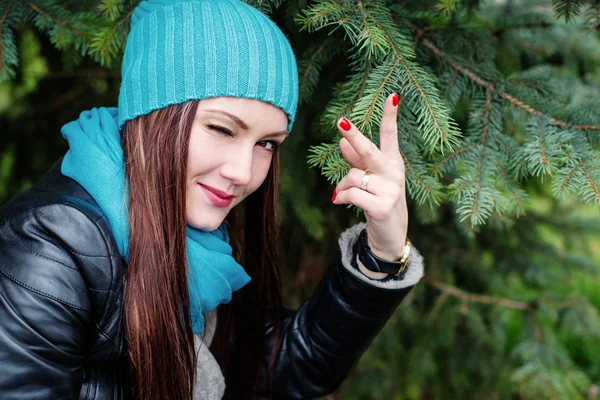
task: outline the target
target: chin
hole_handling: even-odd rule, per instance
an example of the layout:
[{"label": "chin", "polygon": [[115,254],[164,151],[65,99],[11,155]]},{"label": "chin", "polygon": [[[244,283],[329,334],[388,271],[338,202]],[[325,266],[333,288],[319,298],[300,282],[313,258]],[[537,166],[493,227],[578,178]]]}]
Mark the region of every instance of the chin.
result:
[{"label": "chin", "polygon": [[192,226],[192,227],[206,231],[213,231],[217,229],[221,225],[224,220],[225,216],[221,216],[213,215],[208,218],[198,215],[193,215],[188,217],[187,221],[188,225]]},{"label": "chin", "polygon": [[196,222],[192,220],[188,220],[188,225],[189,225],[197,229],[200,229],[206,231],[213,231],[217,229],[221,225],[222,221],[222,220],[218,222],[207,222],[209,221]]}]

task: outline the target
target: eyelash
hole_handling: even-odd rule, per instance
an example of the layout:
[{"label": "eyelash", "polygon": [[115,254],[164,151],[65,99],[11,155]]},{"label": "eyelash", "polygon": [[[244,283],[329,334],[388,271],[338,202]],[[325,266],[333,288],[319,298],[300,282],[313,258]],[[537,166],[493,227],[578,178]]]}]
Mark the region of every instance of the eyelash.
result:
[{"label": "eyelash", "polygon": [[[208,125],[208,128],[212,130],[216,131],[222,134],[233,137],[233,132],[228,129],[220,126],[214,125]],[[277,142],[273,140],[268,140],[270,141],[261,141],[258,143],[269,143],[271,144],[273,148],[269,150],[270,149],[265,149],[268,151],[275,152],[279,150],[281,145]]]}]

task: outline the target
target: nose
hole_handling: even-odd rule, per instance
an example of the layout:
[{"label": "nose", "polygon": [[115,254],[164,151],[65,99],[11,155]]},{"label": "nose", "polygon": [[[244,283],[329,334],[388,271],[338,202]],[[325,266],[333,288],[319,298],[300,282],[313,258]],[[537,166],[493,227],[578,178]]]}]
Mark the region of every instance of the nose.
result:
[{"label": "nose", "polygon": [[234,151],[229,151],[227,155],[224,155],[226,160],[221,167],[220,171],[222,176],[238,186],[244,186],[248,184],[251,179],[252,165],[253,149],[237,149]]}]

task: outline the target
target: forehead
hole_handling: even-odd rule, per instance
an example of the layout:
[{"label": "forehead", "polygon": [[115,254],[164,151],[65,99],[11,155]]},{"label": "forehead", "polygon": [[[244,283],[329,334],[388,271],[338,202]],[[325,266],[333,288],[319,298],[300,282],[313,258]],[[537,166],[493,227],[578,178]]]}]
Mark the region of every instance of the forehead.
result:
[{"label": "forehead", "polygon": [[224,111],[234,115],[244,122],[251,129],[257,129],[271,131],[279,131],[287,129],[288,120],[287,116],[283,110],[271,104],[259,100],[242,98],[226,97],[216,97],[207,99],[199,100],[197,114],[208,114],[212,111]]}]

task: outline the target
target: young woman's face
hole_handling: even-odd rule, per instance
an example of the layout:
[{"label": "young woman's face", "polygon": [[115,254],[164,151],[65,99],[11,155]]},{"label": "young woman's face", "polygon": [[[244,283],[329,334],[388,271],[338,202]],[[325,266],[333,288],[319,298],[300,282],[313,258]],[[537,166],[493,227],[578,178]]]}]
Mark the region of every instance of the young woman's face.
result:
[{"label": "young woman's face", "polygon": [[191,132],[187,165],[187,221],[191,226],[205,230],[211,231],[219,227],[231,209],[237,205],[260,186],[266,178],[274,152],[287,136],[288,119],[284,111],[270,104],[256,100],[227,97],[200,100]]}]

